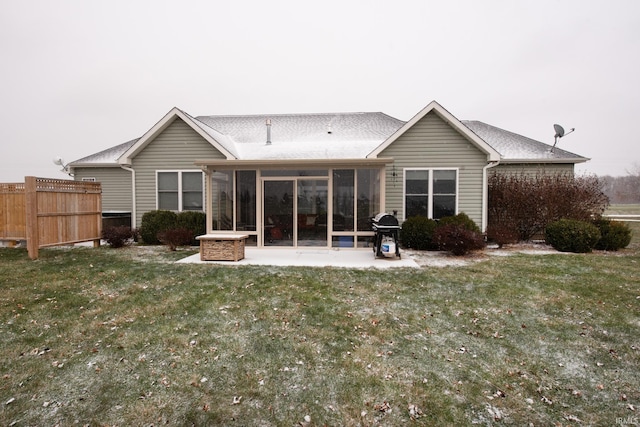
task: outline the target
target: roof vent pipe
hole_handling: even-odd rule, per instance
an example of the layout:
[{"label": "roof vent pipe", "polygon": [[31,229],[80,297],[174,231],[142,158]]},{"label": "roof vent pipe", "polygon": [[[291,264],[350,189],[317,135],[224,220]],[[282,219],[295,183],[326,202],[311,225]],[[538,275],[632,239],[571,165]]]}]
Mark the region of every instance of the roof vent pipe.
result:
[{"label": "roof vent pipe", "polygon": [[271,119],[269,118],[266,119],[267,135],[267,139],[266,143],[267,145],[271,145]]}]

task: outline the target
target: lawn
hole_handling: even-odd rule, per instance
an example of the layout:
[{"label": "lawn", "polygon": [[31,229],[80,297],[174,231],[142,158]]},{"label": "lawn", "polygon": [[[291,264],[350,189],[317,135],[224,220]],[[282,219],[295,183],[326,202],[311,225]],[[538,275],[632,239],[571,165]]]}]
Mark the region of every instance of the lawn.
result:
[{"label": "lawn", "polygon": [[283,268],[177,265],[171,261],[193,252],[171,253],[162,248],[135,247],[118,250],[107,248],[41,249],[39,261],[30,261],[24,249],[0,249],[0,406],[0,425],[235,425],[239,426],[346,425],[615,425],[640,419],[640,248],[637,237],[629,249],[614,253],[489,256],[463,267],[381,270],[356,270],[325,268]]},{"label": "lawn", "polygon": [[609,207],[605,213],[607,214],[630,215],[640,215],[640,204],[614,204],[609,206]]}]

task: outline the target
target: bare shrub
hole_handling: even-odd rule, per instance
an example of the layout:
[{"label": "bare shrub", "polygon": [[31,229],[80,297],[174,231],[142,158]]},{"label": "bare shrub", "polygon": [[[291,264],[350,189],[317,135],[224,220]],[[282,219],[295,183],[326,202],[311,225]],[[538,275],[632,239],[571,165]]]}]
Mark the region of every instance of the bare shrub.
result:
[{"label": "bare shrub", "polygon": [[519,235],[517,230],[513,227],[508,224],[489,224],[486,231],[487,239],[494,242],[501,248],[506,244],[510,244],[518,242]]},{"label": "bare shrub", "polygon": [[519,240],[525,241],[542,234],[548,224],[564,218],[587,221],[602,214],[609,204],[607,196],[603,193],[601,184],[596,176],[575,177],[571,174],[544,174],[533,176],[521,174],[492,174],[489,179],[488,227],[516,231]]},{"label": "bare shrub", "polygon": [[434,240],[437,244],[439,249],[450,252],[454,255],[459,256],[465,255],[471,251],[483,249],[485,245],[484,238],[482,234],[476,231],[471,231],[462,224],[450,223],[438,227],[435,231],[434,236]]},{"label": "bare shrub", "polygon": [[134,241],[135,233],[130,226],[120,225],[122,226],[116,226],[106,227],[102,232],[102,237],[110,246],[114,248],[118,248],[130,245]]},{"label": "bare shrub", "polygon": [[158,235],[158,240],[162,243],[168,246],[171,251],[175,251],[179,246],[190,246],[194,237],[193,231],[185,228],[172,228],[167,230],[159,232]]}]

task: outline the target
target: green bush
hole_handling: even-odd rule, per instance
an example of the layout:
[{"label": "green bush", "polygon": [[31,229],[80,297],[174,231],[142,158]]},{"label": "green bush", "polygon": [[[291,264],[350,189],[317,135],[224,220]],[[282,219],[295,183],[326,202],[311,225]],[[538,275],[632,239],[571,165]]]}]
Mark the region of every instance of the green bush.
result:
[{"label": "green bush", "polygon": [[550,224],[546,227],[545,234],[546,242],[559,251],[564,252],[586,253],[591,252],[602,236],[598,228],[589,222],[571,219],[561,219]]},{"label": "green bush", "polygon": [[464,228],[468,230],[473,232],[480,233],[480,230],[476,223],[471,219],[470,219],[466,213],[462,212],[454,216],[450,216],[441,218],[438,223],[439,227],[451,224],[460,225]]},{"label": "green bush", "polygon": [[451,252],[453,255],[460,256],[464,255],[472,251],[483,249],[485,244],[483,235],[478,231],[469,230],[463,223],[446,223],[443,225],[439,225],[435,231],[434,236],[434,240],[440,250]]},{"label": "green bush", "polygon": [[191,245],[197,246],[200,243],[194,238],[201,235],[206,234],[206,213],[199,211],[184,211],[177,214],[177,222],[176,224],[177,228],[183,228],[188,230],[193,234]]},{"label": "green bush", "polygon": [[400,234],[400,239],[404,247],[419,250],[434,250],[438,247],[433,243],[433,234],[437,226],[436,221],[422,216],[414,216],[404,220]]},{"label": "green bush", "polygon": [[161,243],[158,237],[158,233],[171,229],[176,228],[177,220],[177,214],[171,211],[163,210],[153,210],[155,211],[150,211],[143,214],[140,230],[140,235],[144,243],[157,245]]},{"label": "green bush", "polygon": [[596,227],[600,230],[601,237],[595,246],[595,249],[601,250],[614,251],[627,247],[631,241],[631,231],[627,224],[617,221],[613,221],[602,218],[593,222]]}]

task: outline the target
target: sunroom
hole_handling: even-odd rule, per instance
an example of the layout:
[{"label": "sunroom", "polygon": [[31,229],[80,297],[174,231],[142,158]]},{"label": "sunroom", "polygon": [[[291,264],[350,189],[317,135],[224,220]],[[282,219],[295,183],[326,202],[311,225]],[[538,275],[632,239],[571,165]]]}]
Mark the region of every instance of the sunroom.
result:
[{"label": "sunroom", "polygon": [[370,219],[384,209],[385,167],[392,159],[377,158],[373,159],[281,160],[260,161],[250,160],[199,160],[195,163],[205,171],[207,231],[218,233],[240,233],[249,236],[245,245],[263,247],[286,247],[359,248],[370,247],[373,235]]}]

